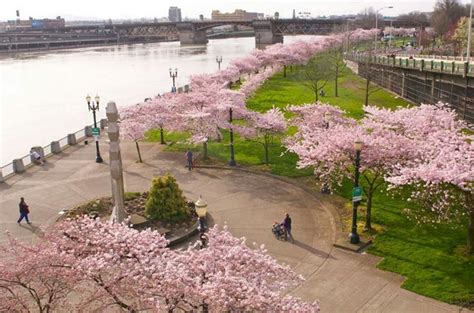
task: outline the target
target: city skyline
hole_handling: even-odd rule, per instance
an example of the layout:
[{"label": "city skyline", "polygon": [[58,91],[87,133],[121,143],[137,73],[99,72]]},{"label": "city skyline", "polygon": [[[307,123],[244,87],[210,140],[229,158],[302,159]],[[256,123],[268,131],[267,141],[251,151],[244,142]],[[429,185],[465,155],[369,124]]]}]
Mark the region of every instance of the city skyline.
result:
[{"label": "city skyline", "polygon": [[[292,18],[293,8],[297,12],[310,12],[312,17],[333,15],[356,14],[369,7],[378,8],[393,5],[393,9],[384,11],[384,15],[393,16],[414,11],[431,11],[437,0],[423,0],[414,2],[409,0],[387,1],[374,1],[370,0],[352,1],[345,0],[321,1],[310,1],[306,0],[294,1],[278,0],[271,3],[267,1],[249,0],[221,2],[209,1],[202,1],[199,6],[193,5],[192,1],[186,0],[159,2],[148,0],[140,0],[133,2],[133,6],[123,3],[117,3],[112,6],[105,3],[89,0],[74,3],[57,0],[45,0],[40,3],[32,0],[21,0],[2,3],[0,13],[0,20],[4,21],[16,19],[15,11],[20,10],[20,18],[25,19],[29,17],[40,18],[53,18],[57,16],[62,16],[68,20],[91,19],[130,19],[167,17],[169,6],[177,6],[181,8],[183,18],[198,18],[201,13],[206,18],[210,18],[212,10],[219,10],[223,12],[232,12],[236,9],[241,9],[251,12],[257,12],[269,15],[279,12],[281,18]],[[469,1],[460,1],[464,4]]]}]

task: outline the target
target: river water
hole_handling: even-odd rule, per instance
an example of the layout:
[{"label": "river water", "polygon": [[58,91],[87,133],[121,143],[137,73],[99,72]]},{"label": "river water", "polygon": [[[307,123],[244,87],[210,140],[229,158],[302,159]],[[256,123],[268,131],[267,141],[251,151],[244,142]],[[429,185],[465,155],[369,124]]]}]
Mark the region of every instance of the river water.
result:
[{"label": "river water", "polygon": [[[85,96],[89,93],[93,98],[97,93],[101,98],[100,109],[98,119],[105,117],[105,106],[108,101],[113,100],[120,106],[134,104],[142,101],[146,98],[171,89],[170,67],[178,69],[177,86],[186,84],[190,74],[213,72],[217,70],[216,56],[223,56],[222,69],[233,59],[244,56],[254,48],[254,37],[212,40],[205,46],[180,46],[179,42],[126,45],[52,51],[46,52],[24,53],[13,56],[0,56],[0,165],[4,165],[19,157],[26,155],[32,146],[44,146],[92,123],[92,113],[88,112]],[[285,43],[290,43],[298,39],[305,39],[310,36],[289,36],[284,38]]]}]

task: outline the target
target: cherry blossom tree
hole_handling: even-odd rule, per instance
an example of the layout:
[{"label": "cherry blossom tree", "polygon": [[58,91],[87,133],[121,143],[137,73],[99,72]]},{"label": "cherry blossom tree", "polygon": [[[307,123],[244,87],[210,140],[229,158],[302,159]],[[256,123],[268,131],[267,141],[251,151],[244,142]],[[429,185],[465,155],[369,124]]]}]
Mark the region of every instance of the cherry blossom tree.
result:
[{"label": "cherry blossom tree", "polygon": [[474,254],[474,135],[466,131],[470,126],[458,119],[456,113],[444,104],[440,103],[436,106],[426,105],[408,109],[402,109],[392,112],[367,107],[376,123],[382,124],[407,138],[417,147],[418,155],[409,162],[399,165],[389,174],[388,181],[394,186],[409,186],[412,190],[410,200],[418,202],[419,206],[404,210],[419,223],[430,223],[451,222],[462,226],[467,216],[468,222],[468,229],[467,244],[469,253]]},{"label": "cherry blossom tree", "polygon": [[7,311],[30,311],[49,312],[57,309],[75,311],[102,311],[120,308],[129,312],[147,311],[154,312],[195,311],[201,308],[212,311],[239,311],[246,310],[319,312],[319,302],[307,303],[282,293],[302,283],[304,279],[292,271],[288,266],[279,264],[267,254],[263,246],[249,249],[244,240],[235,238],[227,231],[214,228],[208,232],[208,246],[197,251],[195,246],[184,250],[172,250],[167,247],[168,241],[156,231],[148,230],[139,231],[122,224],[105,222],[84,217],[57,223],[37,244],[29,245],[11,239],[10,244],[2,248],[5,256],[0,263],[0,309]]},{"label": "cherry blossom tree", "polygon": [[253,113],[248,120],[249,126],[246,133],[243,134],[244,137],[255,140],[263,145],[265,156],[265,164],[269,166],[269,147],[274,143],[274,137],[281,134],[286,131],[287,127],[286,120],[284,116],[282,111],[278,108],[273,108],[264,113],[254,112]]},{"label": "cherry blossom tree", "polygon": [[[289,151],[295,152],[299,156],[298,167],[313,167],[315,175],[325,183],[332,184],[341,184],[344,177],[352,177],[354,171],[353,166],[355,157],[354,142],[357,140],[362,142],[361,165],[360,171],[363,179],[364,191],[367,198],[367,211],[365,229],[371,229],[371,220],[372,198],[374,193],[384,182],[384,177],[396,167],[416,157],[416,145],[405,137],[380,124],[373,122],[370,114],[359,123],[349,118],[344,117],[345,112],[332,106],[317,103],[300,107],[291,107],[287,109],[297,115],[290,123],[298,128],[298,132],[286,140],[286,145]],[[371,112],[377,112],[377,108],[371,108]]]}]

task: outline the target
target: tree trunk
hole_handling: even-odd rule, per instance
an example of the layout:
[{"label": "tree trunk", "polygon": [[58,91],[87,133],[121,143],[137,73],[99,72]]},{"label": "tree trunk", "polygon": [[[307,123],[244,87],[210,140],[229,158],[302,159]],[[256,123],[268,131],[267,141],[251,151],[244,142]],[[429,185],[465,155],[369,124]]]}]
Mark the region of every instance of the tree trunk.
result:
[{"label": "tree trunk", "polygon": [[335,80],[335,97],[338,97],[338,71],[339,73],[338,68],[336,65]]},{"label": "tree trunk", "polygon": [[265,151],[265,164],[268,165],[269,165],[269,153],[268,149],[269,151],[268,143],[265,143],[264,147]]},{"label": "tree trunk", "polygon": [[165,144],[164,140],[164,136],[163,129],[161,126],[160,131],[160,142],[161,144]]},{"label": "tree trunk", "polygon": [[208,159],[208,148],[207,141],[205,142],[203,142],[203,149],[204,153],[203,155],[203,159],[206,160]]},{"label": "tree trunk", "polygon": [[473,255],[474,253],[474,208],[471,208],[469,220],[468,232],[467,249],[469,255]]},{"label": "tree trunk", "polygon": [[367,193],[366,191],[367,201],[366,220],[364,230],[372,230],[371,223],[371,218],[372,200],[373,192],[371,186],[368,191]]},{"label": "tree trunk", "polygon": [[142,163],[142,159],[140,150],[139,146],[138,141],[135,141],[138,154],[139,158],[139,163]]},{"label": "tree trunk", "polygon": [[[365,105],[368,106],[369,95],[369,91],[370,81],[369,79],[366,79],[366,85],[365,100]],[[368,74],[369,73],[365,74],[368,75]],[[369,68],[368,70],[370,70]]]},{"label": "tree trunk", "polygon": [[283,77],[287,77],[287,67],[288,66],[284,65],[284,70]]}]

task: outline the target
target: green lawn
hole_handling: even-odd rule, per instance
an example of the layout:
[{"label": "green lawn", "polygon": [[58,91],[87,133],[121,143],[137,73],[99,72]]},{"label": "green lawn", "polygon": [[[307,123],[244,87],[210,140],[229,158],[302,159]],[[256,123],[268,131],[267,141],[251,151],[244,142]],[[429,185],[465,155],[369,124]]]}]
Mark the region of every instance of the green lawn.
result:
[{"label": "green lawn", "polygon": [[[474,258],[469,259],[461,256],[460,249],[466,242],[466,227],[455,229],[445,226],[434,228],[417,226],[403,216],[401,211],[410,204],[379,192],[374,195],[373,204],[373,221],[382,231],[375,236],[370,252],[384,257],[378,268],[399,273],[408,278],[402,286],[412,291],[447,302],[456,303],[474,302]],[[294,67],[285,79],[280,72],[267,81],[247,103],[250,109],[263,112],[274,106],[283,108],[290,104],[313,103],[314,97],[312,91],[303,86],[298,79],[298,69]],[[271,149],[270,167],[263,166],[264,152],[261,143],[242,140],[237,136],[235,144],[236,159],[239,164],[259,168],[277,175],[292,177],[312,176],[311,169],[296,169],[297,155],[285,153],[278,141]],[[340,97],[334,97],[334,85],[331,81],[324,89],[327,95],[319,100],[341,107],[349,116],[360,119],[364,113],[362,107],[364,101],[363,80],[353,73],[346,71],[344,77],[340,79]],[[382,89],[370,97],[369,103],[377,106],[391,108],[410,105],[409,103]],[[209,157],[222,161],[229,160],[228,134],[226,132],[221,143],[213,142],[209,144]],[[181,151],[190,146],[185,143],[186,134],[167,134],[166,140],[178,142],[169,147],[170,150]],[[342,196],[348,198],[352,186],[351,182],[346,181],[337,193]],[[159,141],[159,132],[153,131],[148,133],[150,141]],[[197,151],[201,147],[192,147]],[[359,216],[362,221],[364,216]]]}]

